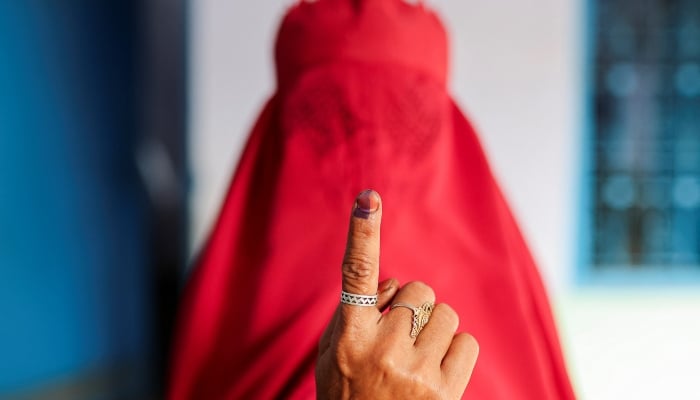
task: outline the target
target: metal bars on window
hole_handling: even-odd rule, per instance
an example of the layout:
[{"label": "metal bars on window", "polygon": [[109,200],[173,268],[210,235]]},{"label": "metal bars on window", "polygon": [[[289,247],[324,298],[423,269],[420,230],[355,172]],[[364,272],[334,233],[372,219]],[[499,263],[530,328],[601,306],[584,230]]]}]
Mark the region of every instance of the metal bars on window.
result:
[{"label": "metal bars on window", "polygon": [[592,264],[596,270],[632,267],[642,269],[675,267],[700,271],[700,0],[598,0],[594,11],[591,96],[593,125],[592,211]]}]

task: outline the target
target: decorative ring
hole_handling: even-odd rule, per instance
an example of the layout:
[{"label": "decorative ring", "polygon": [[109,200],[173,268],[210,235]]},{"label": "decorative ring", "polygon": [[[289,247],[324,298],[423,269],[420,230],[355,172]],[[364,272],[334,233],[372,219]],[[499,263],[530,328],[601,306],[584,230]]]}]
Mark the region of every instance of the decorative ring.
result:
[{"label": "decorative ring", "polygon": [[411,305],[403,303],[395,303],[389,308],[392,309],[399,307],[404,307],[410,309],[413,313],[413,317],[412,328],[410,334],[411,338],[415,339],[427,323],[434,308],[434,303],[427,302],[419,307],[415,307]]},{"label": "decorative ring", "polygon": [[351,305],[367,307],[374,306],[377,304],[378,295],[370,295],[372,296],[354,294],[343,291],[341,291],[341,295],[340,299],[341,303]]}]

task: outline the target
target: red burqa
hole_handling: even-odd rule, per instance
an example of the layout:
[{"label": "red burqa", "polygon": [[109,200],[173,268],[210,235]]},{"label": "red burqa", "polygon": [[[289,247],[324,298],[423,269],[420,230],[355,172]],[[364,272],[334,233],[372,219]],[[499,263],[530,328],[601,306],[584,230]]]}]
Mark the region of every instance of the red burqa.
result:
[{"label": "red burqa", "polygon": [[349,210],[357,193],[368,187],[378,191],[383,199],[380,279],[395,277],[402,283],[420,279],[434,288],[438,301],[450,304],[461,317],[460,330],[472,333],[480,344],[480,357],[464,397],[474,399],[574,399],[545,291],[532,258],[493,176],[473,128],[447,93],[447,43],[445,31],[436,15],[423,7],[398,0],[320,0],[293,5],[281,25],[276,46],[278,89],[266,106],[253,129],[216,224],[183,296],[174,350],[170,390],[170,399],[314,399],[314,368],[318,340],[338,303],[341,286],[340,267],[347,235]]}]

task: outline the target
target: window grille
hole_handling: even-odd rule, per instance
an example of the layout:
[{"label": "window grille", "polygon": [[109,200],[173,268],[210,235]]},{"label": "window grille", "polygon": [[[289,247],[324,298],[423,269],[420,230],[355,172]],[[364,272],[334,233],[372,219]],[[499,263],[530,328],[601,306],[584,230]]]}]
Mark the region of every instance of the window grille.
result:
[{"label": "window grille", "polygon": [[684,269],[691,271],[700,271],[700,0],[597,0],[592,15],[591,87],[589,92],[592,117],[591,211],[591,270],[598,271],[619,269],[640,270]]}]

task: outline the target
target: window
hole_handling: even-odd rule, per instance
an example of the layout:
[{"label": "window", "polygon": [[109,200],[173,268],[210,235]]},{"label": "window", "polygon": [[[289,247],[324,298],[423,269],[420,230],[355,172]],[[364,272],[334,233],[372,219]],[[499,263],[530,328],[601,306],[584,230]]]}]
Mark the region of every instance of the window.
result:
[{"label": "window", "polygon": [[597,0],[591,11],[588,97],[590,125],[589,140],[590,164],[586,172],[590,203],[585,206],[587,246],[583,272],[588,277],[612,276],[619,272],[627,281],[631,277],[652,276],[654,280],[700,280],[700,0]]}]

